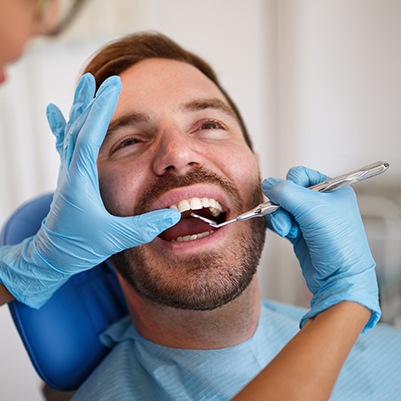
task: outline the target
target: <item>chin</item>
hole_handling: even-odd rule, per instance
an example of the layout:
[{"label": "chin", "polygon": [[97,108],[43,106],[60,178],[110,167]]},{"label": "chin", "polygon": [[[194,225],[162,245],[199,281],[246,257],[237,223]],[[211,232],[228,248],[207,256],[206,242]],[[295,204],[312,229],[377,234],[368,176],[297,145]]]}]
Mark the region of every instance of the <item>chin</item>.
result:
[{"label": "chin", "polygon": [[[241,294],[250,284],[257,270],[264,243],[265,235],[264,219],[255,219],[240,224],[244,226],[241,234],[229,235],[221,229],[221,233],[217,233],[198,240],[179,243],[171,243],[159,239],[153,243],[128,250],[114,256],[113,263],[122,276],[140,296],[151,302],[175,308],[197,310],[210,310],[218,308],[230,302]],[[157,247],[165,251],[167,247],[176,248],[169,252],[156,252]],[[225,247],[219,247],[215,242],[221,242]],[[210,247],[206,246],[209,242],[214,244]],[[223,240],[227,236],[228,240]]]}]

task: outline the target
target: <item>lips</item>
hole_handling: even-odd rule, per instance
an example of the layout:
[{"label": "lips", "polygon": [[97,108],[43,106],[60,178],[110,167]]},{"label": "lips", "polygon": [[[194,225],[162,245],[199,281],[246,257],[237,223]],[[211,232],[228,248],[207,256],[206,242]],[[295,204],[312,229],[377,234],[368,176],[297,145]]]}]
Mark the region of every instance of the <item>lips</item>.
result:
[{"label": "lips", "polygon": [[219,222],[225,221],[226,213],[223,209],[222,205],[214,198],[206,198],[193,197],[188,199],[183,199],[176,203],[171,205],[170,208],[178,211],[182,214],[182,218],[175,226],[164,232],[160,235],[160,238],[166,241],[175,242],[173,241],[182,242],[192,241],[204,238],[214,233],[216,229],[211,229],[210,225],[190,216],[191,212],[194,211],[198,214],[216,221]]}]

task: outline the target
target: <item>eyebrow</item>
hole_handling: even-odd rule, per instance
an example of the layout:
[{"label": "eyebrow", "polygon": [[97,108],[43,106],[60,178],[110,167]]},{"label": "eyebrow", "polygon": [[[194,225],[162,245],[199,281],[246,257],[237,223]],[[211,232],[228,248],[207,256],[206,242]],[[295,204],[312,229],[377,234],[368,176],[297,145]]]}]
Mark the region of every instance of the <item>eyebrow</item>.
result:
[{"label": "eyebrow", "polygon": [[128,114],[124,115],[110,123],[107,131],[107,135],[115,131],[120,128],[136,124],[150,121],[150,116],[144,113],[131,112]]},{"label": "eyebrow", "polygon": [[[187,102],[180,106],[179,110],[193,112],[200,111],[208,109],[212,109],[216,110],[221,111],[238,121],[238,117],[232,108],[219,98],[201,98],[199,99],[194,99]],[[108,128],[107,133],[108,136],[120,128],[141,123],[145,123],[150,121],[150,117],[147,113],[131,112],[111,122]]]},{"label": "eyebrow", "polygon": [[185,111],[199,111],[207,109],[213,109],[221,111],[230,116],[238,119],[236,114],[233,109],[222,100],[218,98],[206,98],[202,99],[197,99],[191,100],[183,105],[181,109]]}]

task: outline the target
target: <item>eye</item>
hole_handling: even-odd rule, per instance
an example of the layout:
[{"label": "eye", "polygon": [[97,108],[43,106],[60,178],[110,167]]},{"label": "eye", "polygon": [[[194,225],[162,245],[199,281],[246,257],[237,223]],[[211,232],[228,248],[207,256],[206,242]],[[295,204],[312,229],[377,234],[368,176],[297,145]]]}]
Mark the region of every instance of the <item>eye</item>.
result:
[{"label": "eye", "polygon": [[223,124],[216,120],[208,120],[206,121],[201,123],[200,128],[201,129],[205,130],[224,129],[224,125]]},{"label": "eye", "polygon": [[126,138],[125,138],[112,147],[112,148],[111,152],[113,153],[124,148],[131,147],[136,145],[141,141],[137,139],[139,138],[133,137],[128,137]]},{"label": "eye", "polygon": [[209,141],[216,140],[222,140],[227,138],[230,134],[230,130],[227,124],[220,119],[208,118],[203,118],[205,119],[200,119],[195,122],[191,131],[191,133],[200,139]]}]

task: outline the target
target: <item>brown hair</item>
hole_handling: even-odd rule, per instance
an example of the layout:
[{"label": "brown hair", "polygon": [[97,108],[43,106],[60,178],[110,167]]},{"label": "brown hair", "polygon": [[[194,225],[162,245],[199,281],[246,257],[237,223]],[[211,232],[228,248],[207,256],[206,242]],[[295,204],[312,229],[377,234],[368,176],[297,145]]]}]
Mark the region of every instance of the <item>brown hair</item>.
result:
[{"label": "brown hair", "polygon": [[162,34],[156,33],[143,32],[129,35],[110,43],[100,50],[93,58],[86,67],[85,72],[90,72],[95,78],[97,87],[99,87],[104,80],[113,75],[117,75],[139,62],[151,58],[162,58],[180,61],[190,64],[199,70],[217,86],[226,98],[237,117],[247,144],[252,149],[252,142],[243,120],[236,105],[227,93],[222,87],[214,71],[208,63],[195,54],[186,50],[169,38]]}]

